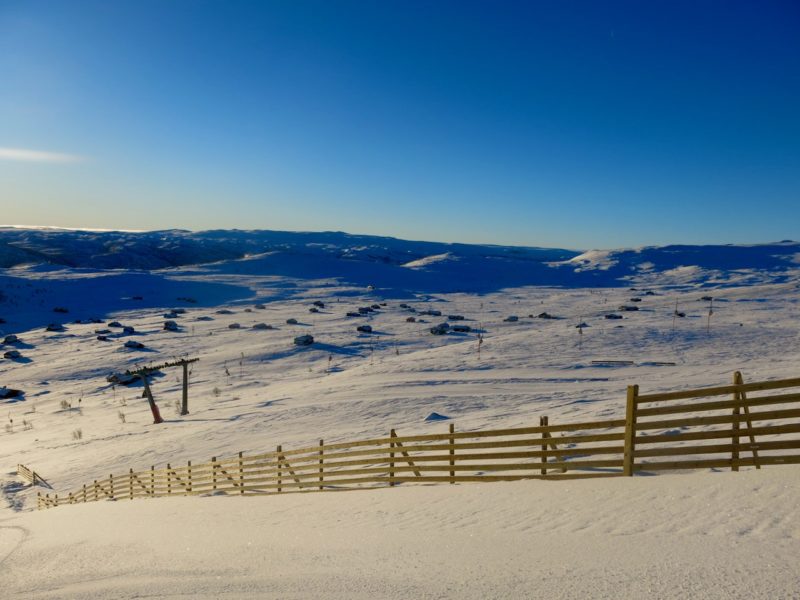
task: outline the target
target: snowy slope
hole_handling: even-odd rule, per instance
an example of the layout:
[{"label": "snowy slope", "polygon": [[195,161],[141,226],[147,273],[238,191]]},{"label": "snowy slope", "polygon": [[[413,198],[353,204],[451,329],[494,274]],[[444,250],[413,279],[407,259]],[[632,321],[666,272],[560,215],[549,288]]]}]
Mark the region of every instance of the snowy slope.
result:
[{"label": "snowy slope", "polygon": [[[432,426],[421,421],[433,410],[456,418],[460,427],[475,428],[529,424],[545,413],[560,421],[620,415],[625,385],[636,381],[653,388],[726,382],[737,368],[750,378],[793,375],[799,344],[797,282],[725,289],[716,294],[712,329],[706,332],[708,304],[699,300],[708,290],[654,288],[656,295],[643,297],[639,311],[615,322],[603,318],[636,293],[625,289],[518,288],[490,294],[420,294],[412,300],[385,295],[384,291],[350,287],[333,280],[305,280],[253,274],[258,262],[245,261],[174,273],[162,280],[139,274],[97,275],[59,272],[58,282],[86,286],[79,296],[104,316],[135,327],[136,333],[127,337],[115,328],[107,342],[97,341],[94,331],[107,325],[71,322],[87,313],[75,310],[51,279],[39,279],[40,273],[17,274],[32,285],[32,295],[10,312],[1,332],[19,334],[22,343],[5,347],[22,351],[22,360],[0,360],[0,385],[25,391],[25,401],[8,404],[8,414],[18,426],[24,418],[34,424],[30,431],[0,432],[0,456],[10,464],[31,462],[63,489],[82,483],[81,473],[95,470],[102,456],[103,471],[168,460],[172,454],[196,460],[284,443],[309,443],[321,436],[341,438]],[[112,389],[103,378],[112,372],[185,354],[202,358],[193,370],[193,415],[168,427],[150,427],[147,405],[137,399],[140,389]],[[473,333],[430,336],[428,328],[443,318],[420,317],[412,324],[400,303],[465,315]],[[172,373],[155,382],[154,389],[169,404],[177,399],[179,386]],[[25,320],[43,319],[66,318],[65,332],[24,329]],[[162,330],[164,311],[176,306],[186,308],[177,333]],[[388,306],[365,318],[349,318],[344,313],[384,300]],[[591,360],[635,360],[638,366],[614,370],[592,365]],[[292,338],[302,332],[314,335],[318,343],[306,350],[292,346]],[[141,457],[138,445],[119,445],[119,439],[147,437],[148,453]],[[71,307],[67,316],[46,310],[53,300]],[[122,348],[127,339],[142,341],[147,349],[139,351]],[[372,324],[375,334],[358,334],[354,328],[363,321]],[[75,403],[81,398],[81,411],[60,409],[61,399]],[[63,468],[57,448],[69,449],[70,468]],[[327,303],[319,313],[308,312],[313,299]],[[545,311],[562,318],[547,320],[527,317]],[[675,302],[687,316],[673,324]],[[477,330],[485,336],[480,359],[477,355]],[[275,327],[269,331],[250,328],[260,321]],[[71,432],[81,427],[84,440],[73,442]],[[146,288],[143,301],[124,298]],[[522,317],[517,324],[502,321],[510,313]],[[676,362],[675,366],[648,367],[651,362]],[[581,321],[589,325],[579,337],[575,325]],[[32,301],[40,295],[49,299],[41,306]],[[119,423],[118,411],[126,413],[126,424]],[[224,304],[233,314],[216,314]],[[190,292],[197,303],[181,301]],[[299,325],[286,325],[288,318],[297,318]]]},{"label": "snowy slope", "polygon": [[592,250],[566,260],[558,265],[572,268],[575,273],[585,276],[592,273],[607,280],[669,283],[680,284],[703,282],[714,284],[738,284],[763,282],[767,277],[774,281],[781,281],[795,274],[796,254],[799,244],[789,240],[776,243],[755,245],[717,245],[699,246],[679,245],[613,250]]},{"label": "snowy slope", "polygon": [[339,494],[312,494],[265,498],[166,499],[81,505],[34,513],[0,524],[0,578],[6,598],[44,599],[63,598],[324,598],[386,599],[428,598],[683,599],[687,598],[771,600],[796,597],[800,578],[795,560],[800,550],[799,470],[786,467],[741,473],[718,473],[560,483],[527,482],[426,487]]},{"label": "snowy slope", "polygon": [[[23,399],[0,404],[0,484],[8,507],[0,509],[0,584],[15,597],[174,597],[178,595],[292,597],[522,597],[536,585],[556,596],[640,597],[731,596],[732,585],[745,597],[788,597],[798,575],[784,558],[796,554],[800,534],[796,529],[797,468],[788,466],[731,474],[705,472],[602,482],[490,484],[267,498],[201,498],[78,506],[31,514],[36,495],[12,474],[18,462],[34,468],[60,493],[110,473],[273,449],[380,435],[395,427],[402,435],[446,430],[447,424],[424,422],[432,411],[451,417],[460,431],[532,424],[545,414],[553,423],[622,416],[626,384],[639,383],[645,392],[726,383],[739,368],[748,380],[799,376],[800,352],[798,278],[791,272],[717,284],[705,278],[647,284],[652,295],[626,287],[529,286],[489,289],[481,293],[435,291],[436,266],[470,261],[449,256],[410,265],[351,260],[344,277],[334,269],[342,260],[318,255],[275,251],[240,259],[157,271],[102,271],[54,266],[19,267],[4,271],[1,332],[19,335],[22,360],[0,360],[0,385],[23,390]],[[140,387],[110,387],[107,373],[187,354],[201,358],[191,371],[190,416],[178,417],[173,405],[181,393],[175,371],[153,379],[153,389],[167,422],[154,426]],[[450,314],[462,314],[474,332],[433,337],[427,329]],[[640,310],[613,322],[603,317],[638,293]],[[105,343],[93,333],[113,318],[136,329],[131,336],[114,329]],[[184,308],[177,333],[162,330],[166,309]],[[366,317],[348,318],[346,312],[384,301],[387,305]],[[317,342],[309,348],[296,348],[291,339],[300,334],[312,333]],[[593,360],[633,360],[633,365],[614,368],[593,364]],[[410,287],[427,279],[391,280],[426,272],[432,287]],[[45,332],[43,326],[54,319],[66,324],[64,332]],[[706,294],[714,296],[714,313],[708,330]],[[129,338],[146,344],[142,351],[124,349]],[[356,333],[356,324],[371,323],[374,335]],[[103,317],[104,324],[73,323],[92,316]],[[419,315],[431,307],[442,311],[443,318]],[[308,312],[315,299],[326,304],[318,313]],[[31,588],[30,568],[42,574]],[[477,331],[486,339],[478,356]],[[686,317],[673,320],[676,303]],[[534,318],[545,310],[557,319]],[[251,329],[263,321],[275,329]]]}]

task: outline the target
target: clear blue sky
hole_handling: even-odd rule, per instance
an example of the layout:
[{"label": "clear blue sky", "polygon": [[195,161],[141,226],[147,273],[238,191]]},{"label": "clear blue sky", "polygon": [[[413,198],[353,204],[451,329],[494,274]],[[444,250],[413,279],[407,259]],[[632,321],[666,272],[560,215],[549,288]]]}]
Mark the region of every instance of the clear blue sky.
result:
[{"label": "clear blue sky", "polygon": [[263,2],[173,0],[81,1],[0,0],[0,223],[115,228],[255,228],[345,231],[421,239],[588,248],[670,243],[755,242],[800,237],[800,4],[796,2],[562,1],[305,1]]}]

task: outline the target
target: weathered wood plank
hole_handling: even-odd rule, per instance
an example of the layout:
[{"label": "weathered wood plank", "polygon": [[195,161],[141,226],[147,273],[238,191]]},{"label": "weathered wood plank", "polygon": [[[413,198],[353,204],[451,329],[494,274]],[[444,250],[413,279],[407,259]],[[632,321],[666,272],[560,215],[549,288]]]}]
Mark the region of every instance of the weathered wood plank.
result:
[{"label": "weathered wood plank", "polygon": [[[405,450],[401,442],[399,442],[396,436],[394,441],[395,447],[400,448],[401,453],[407,460],[408,464],[412,467],[414,467],[414,462],[411,461],[409,453]],[[415,469],[414,472],[416,476],[420,476],[420,469]],[[395,431],[393,428],[391,431],[394,436]]]},{"label": "weathered wood plank", "polygon": [[632,476],[634,472],[634,453],[636,441],[636,414],[638,398],[638,385],[633,385],[627,387],[626,414],[626,422],[624,444],[623,471],[626,476]]},{"label": "weathered wood plank", "polygon": [[793,378],[780,380],[760,382],[755,382],[739,385],[732,385],[693,389],[674,392],[647,394],[640,395],[637,400],[638,404],[660,401],[666,401],[732,394],[736,392],[745,392],[760,391],[800,386],[800,378]]},{"label": "weathered wood plank", "polygon": [[[636,464],[637,471],[670,470],[684,470],[708,468],[720,468],[731,467],[732,463],[731,459],[702,459],[704,460],[651,462]],[[800,464],[800,455],[788,455],[784,456],[764,456],[757,458],[740,458],[739,461],[740,466],[754,466],[758,463],[765,465],[796,464]]]},{"label": "weathered wood plank", "polygon": [[[748,436],[751,444],[755,444],[755,437],[752,432],[753,426],[749,410],[750,406],[748,401],[746,392],[740,392],[739,395],[740,396],[739,400],[743,402],[743,410],[745,414],[748,427]],[[741,374],[738,370],[734,376],[736,384],[743,384],[743,379]],[[753,448],[752,453],[754,458],[758,459],[758,450]],[[757,462],[755,463],[756,469],[761,469],[760,464]]]},{"label": "weathered wood plank", "polygon": [[[486,461],[511,459],[540,458],[545,456],[560,457],[606,455],[623,454],[624,447],[620,446],[573,448],[559,448],[550,443],[548,450],[533,450],[502,452],[472,453],[464,453],[456,455],[458,462],[482,460]],[[345,467],[365,465],[391,465],[391,456],[379,456],[377,457],[368,457],[351,460],[334,461],[325,459],[326,472]],[[451,461],[451,454],[416,454],[412,456],[414,464],[421,462],[447,462]],[[245,470],[245,477],[275,473],[278,471],[278,467],[274,466],[270,468],[254,470]],[[298,465],[292,462],[292,467],[295,472],[315,472],[319,469],[312,463]]]},{"label": "weathered wood plank", "polygon": [[[636,445],[669,442],[679,443],[680,442],[712,439],[729,438],[731,434],[731,429],[722,429],[720,430],[712,430],[670,434],[642,435],[636,437]],[[775,435],[793,433],[800,433],[800,424],[787,424],[783,425],[771,425],[751,428],[754,435]]]},{"label": "weathered wood plank", "polygon": [[[635,449],[635,455],[637,458],[642,457],[649,457],[702,454],[727,454],[732,452],[734,448],[734,444],[716,444],[689,446],[684,446],[661,448]],[[751,451],[763,451],[793,449],[800,449],[800,440],[790,440],[788,441],[762,441],[754,443],[740,443],[738,446],[740,450]]]},{"label": "weathered wood plank", "polygon": [[[726,410],[734,408],[737,403],[735,400],[727,400],[723,401],[715,401],[692,404],[686,404],[662,406],[649,408],[641,408],[637,410],[637,417],[659,416],[673,414],[683,414],[695,412],[722,410]],[[746,397],[738,402],[742,406],[752,407],[799,402],[800,402],[800,393],[794,393],[771,396],[751,398]]]},{"label": "weathered wood plank", "polygon": [[686,427],[703,425],[724,424],[729,424],[738,423],[749,420],[757,421],[786,419],[800,417],[800,408],[796,409],[788,409],[767,411],[751,412],[747,415],[724,415],[701,417],[691,417],[680,419],[674,419],[658,421],[642,422],[637,422],[635,426],[636,431],[656,429],[667,429],[677,427]]}]

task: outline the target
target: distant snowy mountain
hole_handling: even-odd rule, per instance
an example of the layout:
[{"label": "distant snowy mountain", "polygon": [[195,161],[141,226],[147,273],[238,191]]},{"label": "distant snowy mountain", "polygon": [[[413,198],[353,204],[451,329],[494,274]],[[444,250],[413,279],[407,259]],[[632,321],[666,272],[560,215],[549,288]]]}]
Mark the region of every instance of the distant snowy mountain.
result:
[{"label": "distant snowy mountain", "polygon": [[194,232],[179,230],[143,232],[67,230],[34,228],[0,228],[0,267],[12,267],[17,265],[44,262],[71,267],[99,269],[136,269],[149,270],[207,263],[240,258],[255,254],[278,252],[395,265],[410,263],[435,255],[449,254],[455,256],[511,258],[519,261],[539,263],[569,259],[579,253],[571,250],[522,247],[441,243],[400,240],[396,238],[350,234],[339,232],[300,232],[221,230]]},{"label": "distant snowy mountain", "polygon": [[0,268],[40,265],[36,269],[56,267],[97,271],[122,270],[149,271],[178,268],[187,272],[247,273],[305,279],[339,279],[346,283],[418,292],[479,292],[529,285],[577,287],[623,286],[632,284],[699,285],[734,285],[784,281],[800,273],[800,242],[787,241],[757,245],[676,245],[633,249],[577,251],[563,249],[428,242],[333,232],[300,232],[221,230],[198,232],[171,230],[147,232],[67,230],[32,228],[0,228]]},{"label": "distant snowy mountain", "polygon": [[563,262],[558,266],[572,269],[575,274],[584,277],[592,275],[610,281],[637,281],[681,284],[692,283],[759,283],[767,281],[780,282],[798,274],[798,254],[800,243],[787,240],[776,243],[751,245],[675,245],[614,250],[593,250],[573,257]]}]

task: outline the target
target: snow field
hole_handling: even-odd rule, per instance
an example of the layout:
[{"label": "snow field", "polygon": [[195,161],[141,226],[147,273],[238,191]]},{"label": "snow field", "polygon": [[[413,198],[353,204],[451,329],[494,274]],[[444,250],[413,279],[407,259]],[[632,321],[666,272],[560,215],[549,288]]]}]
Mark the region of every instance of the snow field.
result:
[{"label": "snow field", "polygon": [[[800,586],[793,560],[798,550],[797,507],[798,468],[790,466],[730,473],[700,472],[607,480],[412,487],[341,494],[296,494],[265,498],[200,498],[105,502],[34,512],[35,490],[20,487],[12,472],[20,462],[42,474],[57,492],[65,492],[110,474],[266,450],[386,435],[394,427],[400,435],[446,431],[447,423],[425,423],[431,411],[451,417],[458,431],[536,425],[540,415],[549,415],[551,424],[622,417],[626,385],[639,382],[642,393],[729,383],[734,370],[742,370],[747,381],[798,376],[800,306],[794,281],[711,290],[691,285],[657,288],[620,321],[604,317],[640,293],[626,288],[516,288],[482,294],[454,293],[393,296],[380,288],[371,291],[332,280],[301,280],[255,274],[239,262],[170,273],[166,287],[135,278],[117,289],[101,273],[74,273],[77,284],[95,292],[93,303],[104,320],[135,326],[136,333],[99,343],[93,331],[106,324],[69,324],[62,334],[18,325],[41,320],[42,307],[17,296],[19,310],[2,328],[21,337],[24,361],[0,361],[0,384],[25,390],[25,401],[4,403],[1,416],[12,428],[0,430],[3,493],[9,507],[0,510],[0,583],[12,598],[177,597],[475,597],[627,597],[790,598]],[[180,398],[179,369],[168,370],[151,383],[166,423],[154,426],[140,386],[111,388],[104,379],[108,373],[181,356],[200,356],[191,374],[190,415],[178,418],[172,405]],[[70,273],[58,272],[58,286],[41,273],[30,278],[50,303],[69,304]],[[479,357],[477,332],[431,336],[427,329],[457,313],[484,338]],[[138,280],[152,284],[160,306],[129,307]],[[185,307],[177,332],[162,331],[165,311]],[[365,317],[347,318],[344,313],[385,301],[387,305]],[[293,346],[292,337],[310,332],[318,342],[306,349]],[[185,282],[196,294],[197,304],[177,301]],[[617,367],[592,364],[597,360],[632,360],[633,365]],[[128,338],[145,343],[144,352],[121,348]],[[706,293],[714,296],[714,312],[708,329]],[[672,320],[676,299],[687,317]],[[361,323],[371,324],[375,334],[356,333]],[[326,304],[317,314],[308,312],[315,299]],[[419,314],[428,309],[442,310],[441,318]],[[545,311],[560,318],[549,320],[534,317]],[[275,329],[252,330],[261,321]]]},{"label": "snow field", "polygon": [[389,489],[348,493],[294,494],[277,497],[209,497],[103,502],[28,513],[0,525],[3,594],[10,598],[249,598],[579,598],[793,598],[800,584],[795,558],[800,550],[799,471],[789,466],[756,471],[676,475],[551,483],[535,481]]}]

